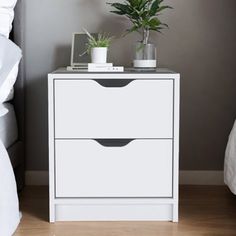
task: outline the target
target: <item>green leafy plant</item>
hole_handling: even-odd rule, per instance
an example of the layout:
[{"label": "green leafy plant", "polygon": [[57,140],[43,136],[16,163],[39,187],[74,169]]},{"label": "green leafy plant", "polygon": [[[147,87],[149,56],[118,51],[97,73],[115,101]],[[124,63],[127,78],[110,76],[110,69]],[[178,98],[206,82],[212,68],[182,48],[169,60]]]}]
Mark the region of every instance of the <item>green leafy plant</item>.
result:
[{"label": "green leafy plant", "polygon": [[96,37],[91,34],[86,30],[84,28],[84,32],[87,34],[88,38],[88,43],[86,44],[87,48],[87,52],[90,53],[92,48],[99,47],[109,47],[113,38],[114,37],[109,36],[109,34],[105,33],[99,33]]},{"label": "green leafy plant", "polygon": [[127,34],[135,31],[140,33],[141,35],[142,33],[142,42],[143,44],[147,44],[149,40],[150,32],[151,31],[161,32],[162,29],[167,28],[168,28],[168,25],[160,21],[159,16],[163,10],[167,9],[172,7],[166,5],[162,5],[162,4],[164,0],[125,0],[124,3],[106,3],[112,6],[111,7],[115,8],[116,9],[111,11],[111,12],[116,14],[125,16],[130,20],[132,24],[131,28],[127,30]]}]

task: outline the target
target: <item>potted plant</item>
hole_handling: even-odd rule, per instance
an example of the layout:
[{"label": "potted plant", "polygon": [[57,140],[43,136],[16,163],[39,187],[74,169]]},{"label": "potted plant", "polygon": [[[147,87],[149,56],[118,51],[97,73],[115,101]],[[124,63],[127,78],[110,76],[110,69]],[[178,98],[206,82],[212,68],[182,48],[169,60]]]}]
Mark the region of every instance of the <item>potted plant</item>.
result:
[{"label": "potted plant", "polygon": [[91,54],[91,62],[100,64],[101,63],[106,63],[107,61],[107,52],[109,47],[111,43],[112,37],[105,33],[100,33],[96,36],[98,37],[92,35],[86,30],[84,30],[88,37],[87,49],[87,53]]},{"label": "potted plant", "polygon": [[142,35],[142,39],[136,44],[135,48],[135,52],[134,67],[143,68],[152,68],[156,67],[156,48],[154,44],[150,43],[149,39],[150,37],[150,31],[161,32],[161,30],[168,27],[168,25],[161,22],[159,18],[160,13],[164,10],[171,7],[166,5],[162,5],[164,0],[127,0],[122,3],[108,3],[112,7],[116,9],[110,12],[120,15],[126,16],[130,20],[132,24],[131,28],[127,30],[127,33],[136,32],[140,33]]}]

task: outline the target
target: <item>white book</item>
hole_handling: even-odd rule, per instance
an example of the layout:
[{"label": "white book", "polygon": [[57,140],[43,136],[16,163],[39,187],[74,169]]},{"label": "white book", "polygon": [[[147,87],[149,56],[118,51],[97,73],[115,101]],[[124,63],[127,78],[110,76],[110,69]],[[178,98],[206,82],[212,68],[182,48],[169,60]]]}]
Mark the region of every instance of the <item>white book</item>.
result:
[{"label": "white book", "polygon": [[88,70],[96,69],[99,68],[97,69],[104,68],[113,67],[113,63],[88,63]]},{"label": "white book", "polygon": [[88,67],[88,72],[122,72],[124,71],[124,67],[122,66],[113,66],[115,67],[111,66],[113,67],[105,67],[101,68],[103,67],[97,68],[92,68]]}]

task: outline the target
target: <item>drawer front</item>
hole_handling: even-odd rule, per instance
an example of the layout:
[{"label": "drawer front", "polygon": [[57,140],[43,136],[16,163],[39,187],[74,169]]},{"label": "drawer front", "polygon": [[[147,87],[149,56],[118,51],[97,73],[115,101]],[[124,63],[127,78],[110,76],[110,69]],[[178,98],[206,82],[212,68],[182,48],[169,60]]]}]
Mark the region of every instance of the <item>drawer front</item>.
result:
[{"label": "drawer front", "polygon": [[106,85],[100,85],[97,81],[91,80],[55,80],[55,134],[56,138],[89,138],[93,139],[100,138],[172,138],[173,120],[173,80],[150,80],[136,80],[132,81],[128,84],[121,87],[106,87]]},{"label": "drawer front", "polygon": [[123,146],[108,145],[104,146],[97,141],[93,140],[57,140],[55,145],[56,151],[55,157],[56,177],[56,197],[66,198],[71,197],[79,198],[82,197],[172,197],[172,140],[134,140]]}]

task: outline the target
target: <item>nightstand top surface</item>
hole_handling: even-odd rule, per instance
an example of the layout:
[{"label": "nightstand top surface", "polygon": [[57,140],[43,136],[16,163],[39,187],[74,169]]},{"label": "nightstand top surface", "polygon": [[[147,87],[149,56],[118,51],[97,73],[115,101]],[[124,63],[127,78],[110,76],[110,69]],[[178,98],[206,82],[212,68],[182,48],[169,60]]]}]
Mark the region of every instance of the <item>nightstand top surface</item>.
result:
[{"label": "nightstand top surface", "polygon": [[88,72],[87,70],[73,71],[68,71],[64,66],[63,68],[59,68],[51,73],[52,74],[178,74],[178,73],[166,68],[158,68],[154,70],[140,70],[132,68],[125,68],[125,71],[123,72]]}]

